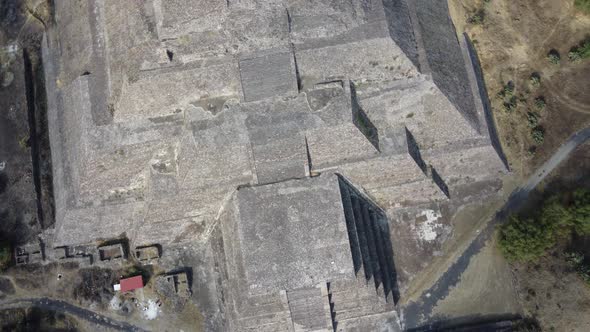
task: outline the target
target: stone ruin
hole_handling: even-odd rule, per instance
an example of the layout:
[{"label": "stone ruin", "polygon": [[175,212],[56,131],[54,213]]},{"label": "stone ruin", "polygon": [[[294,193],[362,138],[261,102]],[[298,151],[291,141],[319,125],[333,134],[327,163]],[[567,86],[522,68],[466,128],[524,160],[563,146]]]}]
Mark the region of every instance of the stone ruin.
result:
[{"label": "stone ruin", "polygon": [[186,272],[179,272],[167,274],[161,277],[165,280],[165,282],[169,284],[176,294],[178,296],[181,298],[188,298],[192,293],[190,289],[190,285],[188,277]]},{"label": "stone ruin", "polygon": [[100,261],[118,261],[123,260],[127,258],[126,251],[127,250],[122,243],[115,243],[111,244],[105,245],[98,247],[98,252]]},{"label": "stone ruin", "polygon": [[458,41],[444,1],[369,0],[349,1],[243,0],[105,1],[87,0],[74,6],[62,1],[55,2],[55,18],[42,43],[46,83],[56,211],[55,246],[71,246],[126,236],[133,247],[216,242],[224,249],[216,254],[219,269],[225,271],[221,287],[226,292],[229,324],[239,330],[377,329],[396,324],[395,302],[419,269],[407,263],[414,256],[408,253],[424,239],[396,236],[397,226],[419,207],[429,204],[466,204],[493,195],[502,188],[500,176],[506,169],[494,146],[491,119],[485,116],[472,63],[462,39]]},{"label": "stone ruin", "polygon": [[20,265],[40,263],[45,260],[45,248],[43,243],[39,240],[35,240],[30,243],[23,245],[18,246],[14,248],[14,257],[16,265]]},{"label": "stone ruin", "polygon": [[287,331],[294,326],[296,330],[327,330],[365,328],[387,324],[397,325],[397,317],[393,308],[399,296],[389,228],[385,213],[343,177],[333,174],[323,174],[320,176],[241,188],[227,205],[220,218],[223,236],[223,258],[226,262],[222,270],[226,300],[230,305],[230,330]]},{"label": "stone ruin", "polygon": [[147,246],[143,246],[135,248],[134,254],[136,259],[141,263],[145,265],[146,264],[153,264],[158,261],[161,256],[161,249],[159,245],[149,245]]}]

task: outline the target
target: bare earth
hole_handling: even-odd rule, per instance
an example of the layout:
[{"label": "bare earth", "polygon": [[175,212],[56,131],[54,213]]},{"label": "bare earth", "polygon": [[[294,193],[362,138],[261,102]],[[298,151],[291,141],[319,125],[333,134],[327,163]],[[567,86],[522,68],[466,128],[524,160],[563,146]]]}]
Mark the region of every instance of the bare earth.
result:
[{"label": "bare earth", "polygon": [[[475,44],[484,72],[485,80],[502,144],[513,171],[519,178],[524,178],[545,162],[570,135],[590,124],[590,95],[587,90],[590,83],[590,61],[571,63],[566,56],[571,48],[587,37],[590,31],[590,17],[579,12],[573,7],[573,1],[549,0],[530,1],[524,0],[494,0],[489,2],[465,0],[450,0],[450,7],[458,33],[466,31]],[[462,277],[460,284],[443,300],[439,302],[435,312],[443,316],[462,316],[471,312],[483,315],[504,312],[518,312],[537,318],[544,331],[590,331],[590,289],[567,265],[557,249],[535,264],[508,265],[491,242],[476,258]],[[533,201],[545,191],[557,191],[565,187],[588,185],[587,174],[590,167],[590,146],[587,142],[579,148],[536,189],[541,192],[533,195]],[[537,112],[540,116],[540,126],[545,130],[544,143],[536,144],[531,137],[527,116],[527,112]],[[515,111],[507,112],[503,104],[505,100],[498,94],[509,80],[514,82],[518,105]],[[557,50],[562,57],[559,65],[551,64],[546,57],[551,48]],[[480,8],[485,12],[482,24],[467,23]],[[534,106],[534,99],[543,96],[547,106],[542,111]],[[536,87],[530,81],[531,73],[540,73],[541,85]]]},{"label": "bare earth", "polygon": [[[568,60],[567,55],[570,49],[588,36],[590,29],[590,17],[580,13],[573,8],[573,1],[551,0],[493,0],[486,4],[482,1],[462,0],[451,0],[450,5],[455,24],[458,32],[466,31],[474,43],[481,61],[489,94],[503,147],[513,170],[524,177],[539,165],[572,133],[590,124],[590,95],[586,92],[590,82],[590,67],[587,60],[575,64]],[[541,144],[535,144],[531,137],[526,114],[531,111],[538,112],[541,117],[539,125],[545,130],[545,141]],[[497,95],[508,81],[514,82],[516,88],[514,94],[518,99],[517,109],[512,112],[506,112],[503,105],[504,100]],[[467,23],[468,19],[483,7],[485,13],[482,25]],[[552,64],[545,58],[551,49],[559,50],[561,61],[559,65]],[[544,97],[547,107],[541,111],[535,109],[534,99],[538,97]],[[541,85],[535,88],[530,82],[531,74],[537,72],[541,77]],[[536,153],[528,153],[532,149],[536,149]]]}]

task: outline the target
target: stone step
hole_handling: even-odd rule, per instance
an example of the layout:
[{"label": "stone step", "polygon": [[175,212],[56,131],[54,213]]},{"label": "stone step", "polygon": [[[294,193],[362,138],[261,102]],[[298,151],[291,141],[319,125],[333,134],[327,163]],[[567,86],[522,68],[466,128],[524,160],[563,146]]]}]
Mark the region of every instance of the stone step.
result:
[{"label": "stone step", "polygon": [[339,288],[338,290],[334,290],[330,295],[331,302],[335,303],[337,301],[341,299],[347,299],[358,298],[358,285],[352,285],[354,286],[348,288],[342,289],[344,288]]},{"label": "stone step", "polygon": [[386,306],[379,304],[373,304],[369,302],[365,302],[363,306],[360,306],[352,309],[335,311],[334,320],[335,322],[353,318],[361,317],[363,316],[377,314],[383,312],[388,311],[393,309],[393,307]]},{"label": "stone step", "polygon": [[361,254],[360,246],[358,236],[354,219],[354,215],[351,197],[348,187],[341,179],[339,182],[344,210],[345,218],[347,225],[347,229],[350,243],[354,269],[357,273],[363,269],[362,264],[363,264]]},{"label": "stone step", "polygon": [[275,314],[288,311],[288,307],[284,304],[282,302],[280,298],[253,297],[248,299],[248,303],[244,307],[242,315],[245,316],[256,316],[268,314]]},{"label": "stone step", "polygon": [[305,289],[298,289],[294,291],[290,291],[287,293],[289,302],[290,303],[297,300],[315,298],[321,298],[321,290],[318,288],[309,288]]},{"label": "stone step", "polygon": [[274,323],[263,325],[256,325],[248,327],[243,327],[239,330],[241,331],[248,332],[285,332],[292,331],[291,327],[290,326],[291,322],[281,322],[279,323]]},{"label": "stone step", "polygon": [[[393,264],[393,253],[388,228],[387,220],[383,211],[373,205],[371,201],[344,179],[340,179],[340,187],[352,254],[359,288],[363,288],[363,292],[369,297],[379,296],[386,301],[393,298],[392,293],[396,286],[395,281],[395,272]],[[339,289],[338,282],[333,282],[330,287],[330,292],[335,294]],[[344,289],[353,285],[345,285]]]},{"label": "stone step", "polygon": [[283,331],[281,330],[289,331],[289,325],[291,322],[290,316],[288,312],[283,312],[278,314],[267,314],[242,318],[239,321],[240,326],[246,331],[258,329],[260,331]]},{"label": "stone step", "polygon": [[327,309],[324,304],[326,300],[325,296],[320,288],[307,288],[287,292],[287,297],[289,305],[291,318],[294,326],[300,326],[307,330],[313,330],[325,328],[327,327]]},{"label": "stone step", "polygon": [[368,239],[365,228],[365,223],[363,219],[362,211],[361,202],[358,196],[354,195],[351,195],[352,207],[356,229],[356,231],[359,241],[359,246],[361,253],[362,260],[365,277],[370,278],[373,276],[373,264],[370,253],[369,248]]}]

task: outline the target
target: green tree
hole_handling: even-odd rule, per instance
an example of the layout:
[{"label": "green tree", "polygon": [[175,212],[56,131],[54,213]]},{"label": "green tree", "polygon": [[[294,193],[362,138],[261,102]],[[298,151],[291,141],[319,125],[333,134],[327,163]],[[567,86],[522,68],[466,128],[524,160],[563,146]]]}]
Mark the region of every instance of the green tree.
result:
[{"label": "green tree", "polygon": [[564,206],[559,195],[556,195],[551,197],[543,203],[543,205],[539,219],[541,223],[547,227],[549,231],[556,235],[561,236],[569,235],[571,231],[571,227],[573,224],[573,217],[570,209]]},{"label": "green tree", "polygon": [[576,233],[580,235],[590,235],[590,190],[584,189],[579,189],[573,192],[573,202],[571,207],[572,221],[573,226]]},{"label": "green tree", "polygon": [[543,221],[537,221],[531,218],[527,219],[520,219],[515,216],[511,216],[508,222],[501,227],[500,232],[499,246],[504,255],[508,260],[515,261],[532,261],[543,255],[547,249],[555,245],[555,237],[552,231],[553,227],[550,225],[544,224],[550,220],[547,218]]}]

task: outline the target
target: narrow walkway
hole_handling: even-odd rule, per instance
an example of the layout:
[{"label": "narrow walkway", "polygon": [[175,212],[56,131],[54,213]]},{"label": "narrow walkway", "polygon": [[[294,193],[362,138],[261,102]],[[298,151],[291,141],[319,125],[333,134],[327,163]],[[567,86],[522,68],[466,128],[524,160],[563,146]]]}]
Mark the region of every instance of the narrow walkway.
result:
[{"label": "narrow walkway", "polygon": [[467,268],[472,257],[480,252],[487,241],[493,235],[496,225],[501,222],[511,213],[517,210],[525,201],[531,191],[553,170],[575,150],[575,148],[590,139],[590,127],[579,131],[574,134],[564,143],[560,147],[538,170],[531,175],[526,183],[514,191],[510,196],[505,204],[496,214],[493,220],[489,221],[486,227],[477,235],[473,241],[461,255],[449,268],[430,289],[425,290],[417,301],[413,302],[402,308],[404,321],[404,328],[409,329],[418,327],[428,322],[431,314],[438,301],[444,299],[449,293],[450,289],[458,283],[462,274]]}]

